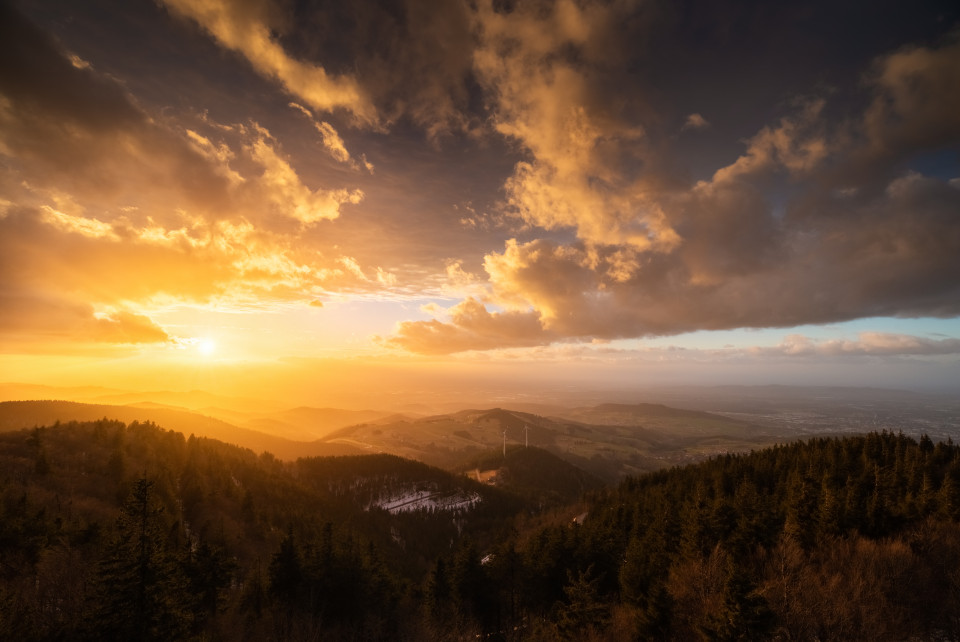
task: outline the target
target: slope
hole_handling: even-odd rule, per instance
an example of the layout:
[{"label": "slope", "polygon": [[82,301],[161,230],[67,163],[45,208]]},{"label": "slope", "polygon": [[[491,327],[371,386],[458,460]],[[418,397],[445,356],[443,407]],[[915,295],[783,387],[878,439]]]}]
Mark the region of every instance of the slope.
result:
[{"label": "slope", "polygon": [[165,407],[120,406],[89,404],[61,401],[0,401],[0,431],[16,430],[70,421],[91,421],[103,418],[115,419],[127,423],[135,421],[156,423],[187,435],[193,434],[216,439],[248,448],[258,453],[269,452],[282,459],[292,460],[304,456],[313,456],[359,454],[362,450],[342,443],[308,442],[295,441],[240,427],[209,417],[187,411]]},{"label": "slope", "polygon": [[559,417],[548,417],[498,408],[484,410],[472,409],[449,414],[370,425],[351,426],[331,433],[325,441],[397,454],[447,468],[455,468],[465,460],[504,445],[527,444],[541,448],[606,481],[613,481],[625,475],[657,470],[669,466],[701,460],[713,454],[748,450],[776,442],[777,435],[748,423],[702,412],[685,411],[658,406],[602,407],[582,409],[572,414],[591,422]]}]

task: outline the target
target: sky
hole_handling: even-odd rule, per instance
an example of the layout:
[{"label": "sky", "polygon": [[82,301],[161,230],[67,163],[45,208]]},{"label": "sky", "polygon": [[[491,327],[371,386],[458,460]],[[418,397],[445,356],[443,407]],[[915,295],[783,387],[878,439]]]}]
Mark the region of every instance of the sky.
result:
[{"label": "sky", "polygon": [[410,398],[447,390],[456,396],[686,383],[870,385],[960,392],[960,7],[954,1],[879,2],[668,0],[553,1],[429,0],[322,2],[318,0],[2,0],[0,8],[0,381],[208,391],[319,403],[376,405],[377,395]]}]

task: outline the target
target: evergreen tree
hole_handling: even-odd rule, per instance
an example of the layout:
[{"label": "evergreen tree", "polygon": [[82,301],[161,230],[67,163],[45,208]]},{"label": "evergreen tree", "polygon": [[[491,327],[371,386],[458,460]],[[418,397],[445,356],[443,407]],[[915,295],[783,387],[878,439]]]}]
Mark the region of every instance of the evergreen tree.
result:
[{"label": "evergreen tree", "polygon": [[949,471],[945,475],[939,491],[937,497],[938,510],[941,517],[945,519],[956,520],[960,515],[960,488]]},{"label": "evergreen tree", "polygon": [[593,577],[593,566],[584,571],[574,574],[568,570],[568,581],[564,587],[565,601],[560,605],[558,627],[561,635],[569,639],[582,639],[587,632],[601,630],[608,616],[608,609],[601,599],[599,588],[600,577]]},{"label": "evergreen tree", "polygon": [[280,548],[274,555],[269,566],[269,589],[272,595],[288,606],[295,606],[300,595],[303,578],[302,558],[291,528],[285,538],[281,541]]},{"label": "evergreen tree", "polygon": [[443,622],[449,616],[450,608],[451,587],[447,573],[447,568],[443,557],[439,557],[428,577],[426,588],[426,603],[428,615],[438,622]]},{"label": "evergreen tree", "polygon": [[473,543],[468,541],[460,549],[455,556],[451,576],[451,587],[456,606],[460,617],[467,621],[473,620],[482,625],[490,621],[492,614],[491,593],[479,555]]},{"label": "evergreen tree", "polygon": [[792,537],[806,550],[810,550],[814,545],[817,532],[817,521],[819,512],[818,499],[819,490],[808,474],[802,474],[796,473],[790,483],[788,491],[788,502],[784,529],[785,533]]},{"label": "evergreen tree", "polygon": [[841,527],[842,523],[841,514],[842,505],[836,489],[832,483],[828,474],[825,474],[821,484],[821,497],[819,507],[818,523],[819,535],[823,536],[838,535],[841,531]]},{"label": "evergreen tree", "polygon": [[187,601],[186,582],[173,554],[164,547],[165,526],[161,517],[163,509],[158,506],[151,491],[154,482],[139,478],[124,505],[117,524],[118,533],[100,564],[97,580],[96,601],[88,633],[93,639],[164,640],[181,639],[188,634],[192,618]]},{"label": "evergreen tree", "polygon": [[183,565],[193,599],[195,617],[200,621],[215,615],[222,607],[224,590],[229,586],[237,565],[233,560],[229,559],[221,548],[211,546],[204,542],[194,548],[187,548]]},{"label": "evergreen tree", "polygon": [[708,639],[726,642],[741,640],[754,640],[762,638],[769,630],[773,623],[773,615],[766,600],[757,592],[754,584],[747,571],[738,560],[728,556],[727,561],[726,577],[723,590],[723,602],[720,612],[710,617],[703,633]]}]

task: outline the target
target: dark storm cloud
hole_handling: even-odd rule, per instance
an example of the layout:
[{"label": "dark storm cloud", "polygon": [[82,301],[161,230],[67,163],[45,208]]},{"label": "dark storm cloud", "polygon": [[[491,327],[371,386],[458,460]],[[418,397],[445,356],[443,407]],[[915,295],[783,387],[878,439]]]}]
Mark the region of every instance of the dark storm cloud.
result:
[{"label": "dark storm cloud", "polygon": [[[612,24],[602,13],[558,2],[552,14],[526,15],[527,25],[491,14],[489,34],[505,34],[515,45],[479,62],[489,84],[498,87],[498,129],[526,145],[534,158],[521,164],[506,186],[518,215],[540,228],[574,228],[580,241],[571,245],[551,241],[509,242],[503,252],[488,254],[485,267],[491,283],[487,301],[537,321],[543,332],[509,333],[514,324],[499,323],[502,334],[532,346],[548,341],[651,336],[703,329],[791,326],[877,316],[956,316],[960,311],[960,181],[924,176],[909,169],[914,157],[960,145],[960,48],[951,38],[926,46],[911,44],[877,57],[861,71],[861,96],[795,98],[785,115],[751,134],[739,158],[717,169],[709,179],[684,183],[679,173],[666,180],[649,180],[657,171],[643,168],[665,153],[656,143],[655,120],[628,122],[594,107],[597,89],[585,66],[555,55],[563,46],[583,47]],[[634,152],[640,167],[633,181],[599,152],[613,144]],[[396,342],[415,350],[424,350],[418,321],[399,325]],[[578,13],[576,25],[585,31],[564,33],[563,11]],[[434,327],[438,351],[449,332]],[[451,350],[463,350],[461,335]]]}]

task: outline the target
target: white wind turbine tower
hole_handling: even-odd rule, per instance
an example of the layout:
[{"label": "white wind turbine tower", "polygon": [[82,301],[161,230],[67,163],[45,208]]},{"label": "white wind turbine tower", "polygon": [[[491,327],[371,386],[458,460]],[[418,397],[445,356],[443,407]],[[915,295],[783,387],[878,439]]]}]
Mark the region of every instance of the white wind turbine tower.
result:
[{"label": "white wind turbine tower", "polygon": [[525,424],[524,428],[525,436],[525,448],[528,448],[529,444],[529,426]]},{"label": "white wind turbine tower", "polygon": [[506,454],[506,436],[507,432],[505,429],[503,432],[503,455],[505,458]]}]

